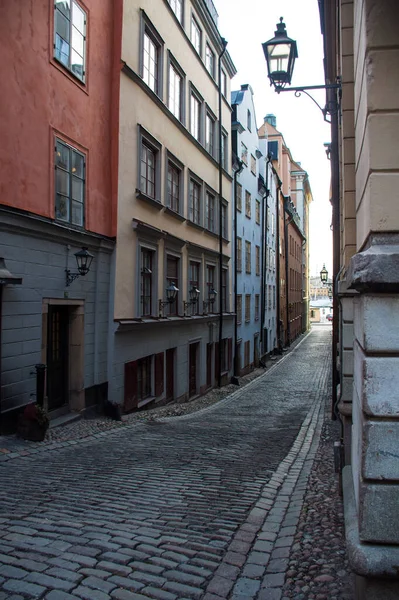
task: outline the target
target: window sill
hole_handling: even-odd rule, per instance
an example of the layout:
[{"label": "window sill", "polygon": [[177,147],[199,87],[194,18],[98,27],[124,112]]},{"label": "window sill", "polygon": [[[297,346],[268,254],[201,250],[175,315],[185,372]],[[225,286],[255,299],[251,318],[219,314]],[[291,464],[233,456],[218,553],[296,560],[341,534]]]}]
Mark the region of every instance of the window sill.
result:
[{"label": "window sill", "polygon": [[145,201],[149,204],[155,207],[159,210],[161,210],[164,208],[163,204],[159,201],[145,194],[140,190],[136,188],[136,198]]},{"label": "window sill", "polygon": [[67,77],[70,81],[79,87],[82,91],[88,95],[88,89],[87,78],[83,81],[73,73],[73,72],[54,56],[52,56],[50,60],[51,64]]},{"label": "window sill", "polygon": [[166,206],[164,209],[165,213],[181,221],[182,222],[186,221],[186,219],[184,216],[170,208]]},{"label": "window sill", "polygon": [[186,223],[194,228],[198,229],[202,231],[204,231],[204,227],[203,226],[192,221],[188,219]]}]

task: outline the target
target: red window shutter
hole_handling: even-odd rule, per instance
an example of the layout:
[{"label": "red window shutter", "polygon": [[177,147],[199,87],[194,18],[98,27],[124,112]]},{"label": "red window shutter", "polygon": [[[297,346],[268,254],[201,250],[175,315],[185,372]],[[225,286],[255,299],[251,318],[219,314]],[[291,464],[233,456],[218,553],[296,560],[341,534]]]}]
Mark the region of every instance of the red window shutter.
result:
[{"label": "red window shutter", "polygon": [[228,370],[230,370],[232,366],[232,338],[228,338]]},{"label": "red window shutter", "polygon": [[216,342],[215,345],[215,379],[216,383],[218,381],[219,373],[219,342]]},{"label": "red window shutter", "polygon": [[164,389],[164,352],[155,355],[155,396],[162,396]]},{"label": "red window shutter", "polygon": [[138,403],[137,390],[137,361],[133,361],[125,363],[124,378],[124,411],[128,412],[132,410],[137,407]]}]

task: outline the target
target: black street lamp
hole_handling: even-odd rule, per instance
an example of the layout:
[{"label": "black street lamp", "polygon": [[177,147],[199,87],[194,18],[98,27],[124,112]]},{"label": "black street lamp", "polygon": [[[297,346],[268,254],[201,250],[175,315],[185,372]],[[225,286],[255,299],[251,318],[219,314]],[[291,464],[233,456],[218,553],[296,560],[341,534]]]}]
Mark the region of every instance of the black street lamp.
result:
[{"label": "black street lamp", "polygon": [[200,290],[194,286],[190,289],[189,294],[189,301],[184,301],[184,312],[186,312],[187,308],[192,305],[196,304],[199,298],[200,292]]},{"label": "black street lamp", "polygon": [[325,264],[323,264],[323,267],[321,271],[320,272],[320,279],[322,284],[326,284],[328,280],[328,272],[325,266]]},{"label": "black street lamp", "polygon": [[78,269],[78,273],[73,273],[68,269],[65,270],[66,274],[66,285],[67,287],[76,279],[80,276],[84,276],[88,274],[90,270],[91,264],[94,257],[89,251],[87,247],[83,247],[80,251],[76,252],[75,255],[76,260]]},{"label": "black street lamp", "polygon": [[217,291],[213,288],[211,288],[208,295],[208,301],[204,301],[203,304],[203,308],[204,314],[207,314],[212,308],[215,301],[217,295]]},{"label": "black street lamp", "polygon": [[328,102],[324,108],[320,106],[316,100],[308,93],[308,90],[323,89],[341,89],[341,84],[338,78],[336,83],[312,86],[287,87],[291,82],[295,61],[298,56],[297,45],[296,41],[288,37],[283,17],[281,17],[273,38],[262,44],[263,50],[265,56],[270,84],[273,85],[277,93],[289,91],[293,91],[298,98],[304,92],[317,105],[322,112],[326,121],[331,122],[327,117],[327,115],[337,114],[339,107],[339,103],[335,101]]},{"label": "black street lamp", "polygon": [[159,300],[159,308],[160,318],[162,315],[162,311],[164,307],[173,303],[176,298],[177,294],[179,290],[176,286],[174,282],[173,282],[166,288],[166,292],[167,300],[165,301]]}]

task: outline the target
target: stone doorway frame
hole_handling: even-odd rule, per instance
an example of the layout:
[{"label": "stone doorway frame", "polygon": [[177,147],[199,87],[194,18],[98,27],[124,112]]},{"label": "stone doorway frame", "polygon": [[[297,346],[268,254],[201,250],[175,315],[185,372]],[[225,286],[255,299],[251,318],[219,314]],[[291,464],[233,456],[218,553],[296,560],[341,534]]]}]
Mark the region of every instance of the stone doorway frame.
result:
[{"label": "stone doorway frame", "polygon": [[[85,406],[84,371],[84,300],[44,298],[42,302],[42,333],[41,360],[43,364],[47,364],[47,348],[48,318],[49,306],[63,306],[68,308],[69,318],[69,322],[68,326],[69,330],[68,365],[69,395],[68,404],[64,407],[50,413],[50,418],[55,418],[67,412],[80,412],[84,410]],[[48,403],[47,396],[44,397],[44,407],[47,411]]]}]

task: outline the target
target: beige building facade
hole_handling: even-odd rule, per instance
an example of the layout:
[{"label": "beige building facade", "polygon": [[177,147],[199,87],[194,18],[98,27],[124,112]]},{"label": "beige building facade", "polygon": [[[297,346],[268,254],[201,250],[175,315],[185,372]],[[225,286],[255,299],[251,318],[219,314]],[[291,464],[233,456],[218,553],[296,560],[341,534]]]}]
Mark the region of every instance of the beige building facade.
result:
[{"label": "beige building facade", "polygon": [[[181,2],[177,1],[124,0],[123,8],[120,86],[117,245],[115,264],[115,293],[113,315],[113,376],[110,382],[110,401],[123,405],[124,411],[128,412],[152,402],[184,401],[227,379],[232,369],[232,338],[233,332],[231,258],[231,152],[230,81],[235,69],[217,28],[217,16],[212,3],[196,0]],[[221,96],[219,111],[219,85]]]},{"label": "beige building facade", "polygon": [[358,574],[356,594],[358,599],[381,598],[388,600],[399,597],[399,522],[397,517],[399,504],[399,463],[398,459],[399,425],[399,226],[398,194],[399,160],[397,138],[399,127],[399,4],[394,0],[325,0],[320,3],[325,46],[326,82],[333,82],[338,74],[342,79],[341,117],[334,160],[339,156],[339,193],[336,199],[339,212],[338,260],[335,269],[340,310],[340,386],[338,390],[338,407],[344,424],[345,464],[343,478],[346,530],[349,557],[353,570]]}]

